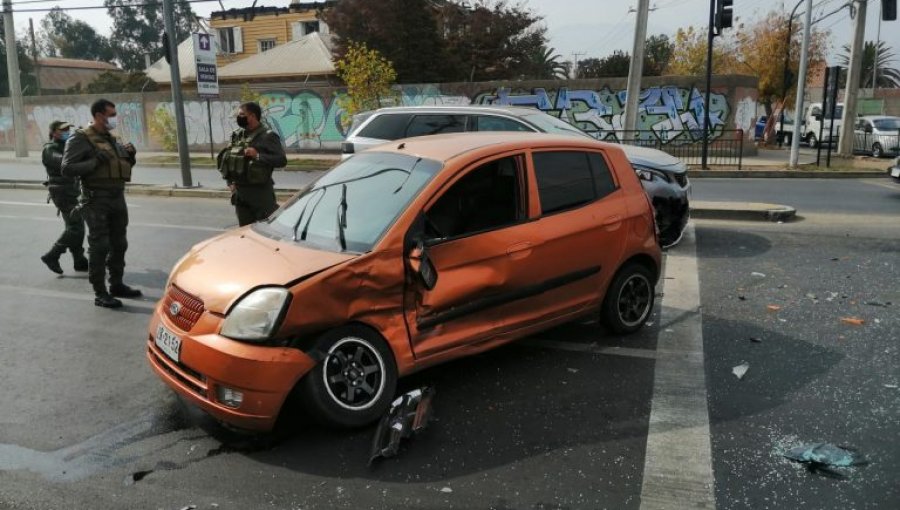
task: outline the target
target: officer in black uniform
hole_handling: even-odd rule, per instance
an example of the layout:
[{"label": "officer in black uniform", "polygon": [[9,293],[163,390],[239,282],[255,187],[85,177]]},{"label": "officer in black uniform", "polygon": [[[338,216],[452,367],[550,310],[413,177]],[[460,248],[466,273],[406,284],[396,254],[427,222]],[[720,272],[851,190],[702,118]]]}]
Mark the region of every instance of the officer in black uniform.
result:
[{"label": "officer in black uniform", "polygon": [[[123,284],[127,238],[128,213],[124,195],[125,183],[130,181],[132,168],[136,162],[135,157],[136,151],[131,143],[123,145],[109,132],[117,127],[116,109],[113,103],[104,99],[99,99],[91,105],[92,123],[86,128],[77,130],[66,144],[62,162],[62,175],[80,177],[82,189],[81,211],[88,229],[89,261],[89,278],[95,293],[95,305],[110,308],[122,307],[122,302],[115,297],[135,298],[142,295],[141,291]],[[109,271],[109,290],[105,283],[105,275],[107,267]]]},{"label": "officer in black uniform", "polygon": [[62,254],[69,250],[73,257],[75,271],[88,271],[88,261],[84,255],[83,243],[85,230],[81,215],[77,208],[80,191],[78,182],[75,178],[63,176],[61,172],[63,153],[66,141],[71,136],[71,124],[58,120],[52,122],[49,127],[49,142],[43,147],[42,158],[48,177],[47,184],[50,197],[64,222],[64,230],[49,251],[41,257],[42,262],[53,272],[59,274],[64,273],[59,260]]},{"label": "officer in black uniform", "polygon": [[266,218],[277,209],[272,176],[273,169],[284,167],[287,162],[286,155],[279,136],[260,122],[262,114],[259,104],[252,102],[241,104],[236,120],[239,128],[231,134],[231,144],[220,152],[217,158],[218,167],[232,192],[231,202],[235,207],[239,225],[243,226]]}]

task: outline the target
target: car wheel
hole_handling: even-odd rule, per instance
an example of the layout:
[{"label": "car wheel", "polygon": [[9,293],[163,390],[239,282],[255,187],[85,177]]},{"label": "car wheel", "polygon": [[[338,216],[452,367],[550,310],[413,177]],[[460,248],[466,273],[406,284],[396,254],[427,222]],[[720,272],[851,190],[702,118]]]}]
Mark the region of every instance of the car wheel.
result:
[{"label": "car wheel", "polygon": [[872,147],[872,157],[877,158],[881,158],[883,155],[883,150],[881,144],[877,143],[874,143]]},{"label": "car wheel", "polygon": [[818,142],[816,137],[814,133],[810,133],[807,138],[807,144],[812,148],[817,148],[818,146]]},{"label": "car wheel", "polygon": [[651,272],[644,266],[632,263],[621,268],[612,281],[603,302],[601,313],[607,326],[617,333],[624,334],[632,333],[640,329],[646,321],[653,307],[655,291]]},{"label": "car wheel", "polygon": [[397,383],[397,368],[392,352],[384,340],[374,331],[363,326],[347,326],[329,332],[322,336],[318,342],[319,350],[324,356],[321,362],[301,380],[299,387],[302,402],[322,424],[343,428],[361,427],[378,420],[387,409],[394,396]]}]

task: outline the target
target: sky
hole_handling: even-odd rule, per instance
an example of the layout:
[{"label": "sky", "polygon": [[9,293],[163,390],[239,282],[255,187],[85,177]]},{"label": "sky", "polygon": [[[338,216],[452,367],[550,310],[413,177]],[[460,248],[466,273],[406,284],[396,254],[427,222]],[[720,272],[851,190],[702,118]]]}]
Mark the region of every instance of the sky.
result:
[{"label": "sky", "polygon": [[[550,43],[564,61],[592,57],[602,58],[617,49],[631,53],[636,14],[628,11],[637,7],[638,0],[509,0],[522,5],[543,17]],[[705,27],[709,16],[709,0],[650,0],[651,10],[648,22],[648,35],[663,34],[673,36],[678,28],[690,26]],[[734,0],[734,12],[738,22],[750,23],[772,10],[791,10],[798,1],[803,2],[797,13],[805,11],[805,0]],[[831,49],[829,53],[829,64],[837,64],[837,55],[841,54],[843,45],[849,45],[852,34],[852,21],[849,16],[847,8],[819,22],[817,26],[831,31]],[[103,0],[12,0],[14,9],[48,9],[56,5],[66,7],[103,5]],[[89,23],[101,33],[108,34],[112,25],[105,9],[69,12],[75,17]],[[880,0],[868,0],[866,40],[876,40],[879,21]],[[900,21],[881,23],[881,38],[890,47],[900,52]],[[840,8],[848,0],[813,0],[813,20]],[[33,18],[36,31],[45,12],[15,13],[15,23],[18,33],[24,33],[28,26],[28,19]],[[210,13],[221,9],[219,1],[193,3],[194,11],[202,17],[208,17]],[[226,9],[251,6],[254,0],[220,0]],[[287,6],[291,0],[258,0],[258,5],[271,6]]]}]

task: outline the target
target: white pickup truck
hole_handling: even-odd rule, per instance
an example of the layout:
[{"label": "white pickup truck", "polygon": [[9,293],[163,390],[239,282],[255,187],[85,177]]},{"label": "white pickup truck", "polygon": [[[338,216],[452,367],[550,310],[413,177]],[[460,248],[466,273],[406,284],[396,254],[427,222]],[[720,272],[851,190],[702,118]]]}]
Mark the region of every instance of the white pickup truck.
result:
[{"label": "white pickup truck", "polygon": [[834,116],[834,124],[831,130],[831,111],[823,112],[823,107],[822,103],[812,103],[806,107],[803,119],[803,139],[811,147],[818,147],[820,134],[821,130],[821,141],[826,142],[837,142],[841,125],[841,120],[843,113],[843,103],[838,103]]}]

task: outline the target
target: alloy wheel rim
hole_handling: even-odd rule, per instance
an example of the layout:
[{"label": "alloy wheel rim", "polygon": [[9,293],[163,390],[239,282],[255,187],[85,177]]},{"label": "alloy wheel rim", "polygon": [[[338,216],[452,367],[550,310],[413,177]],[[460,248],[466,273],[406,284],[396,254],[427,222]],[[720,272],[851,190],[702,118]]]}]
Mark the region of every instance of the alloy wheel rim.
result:
[{"label": "alloy wheel rim", "polygon": [[617,302],[617,307],[620,321],[628,327],[633,327],[641,323],[649,313],[652,294],[652,289],[649,281],[643,274],[633,274],[625,281],[620,290]]},{"label": "alloy wheel rim", "polygon": [[385,371],[384,362],[379,352],[366,340],[356,337],[348,337],[340,340],[331,347],[324,362],[323,379],[327,393],[334,403],[346,409],[356,411],[367,409],[376,403],[384,391],[385,379]]}]

